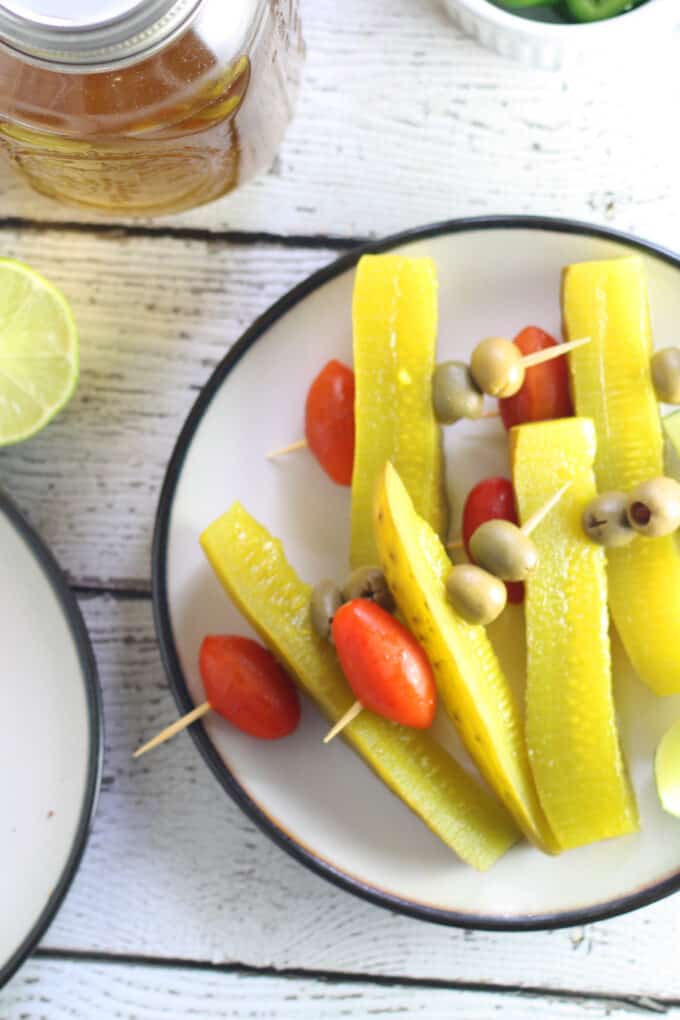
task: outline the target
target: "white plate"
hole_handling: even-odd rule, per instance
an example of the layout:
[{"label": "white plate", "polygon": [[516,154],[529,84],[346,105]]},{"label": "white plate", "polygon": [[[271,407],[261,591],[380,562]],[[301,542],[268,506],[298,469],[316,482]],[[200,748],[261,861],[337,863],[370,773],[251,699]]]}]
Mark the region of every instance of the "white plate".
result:
[{"label": "white plate", "polygon": [[[620,655],[615,686],[624,742],[641,807],[642,833],[549,858],[524,844],[513,849],[487,875],[464,867],[368,770],[340,740],[323,749],[320,741],[326,725],[312,705],[305,704],[301,728],[289,739],[269,745],[254,741],[211,715],[193,731],[199,747],[229,793],[280,845],[318,872],[379,903],[430,920],[465,926],[504,929],[555,927],[615,914],[648,903],[680,887],[680,823],[661,812],[655,793],[651,761],[656,742],[670,721],[680,715],[680,698],[658,700],[631,675]],[[202,637],[209,632],[249,632],[220,587],[199,548],[198,534],[237,498],[283,542],[289,559],[307,581],[345,574],[349,532],[349,490],[334,486],[305,451],[271,464],[265,453],[302,434],[305,393],[312,378],[331,356],[351,363],[351,300],[356,253],[351,253],[299,286],[254,324],[215,372],[189,416],[172,459],[161,498],[154,545],[154,593],[158,632],[171,684],[181,711],[204,699],[196,659]],[[560,333],[560,273],[566,263],[641,251],[647,265],[653,322],[659,347],[676,342],[680,311],[680,259],[619,235],[563,221],[514,218],[450,222],[393,238],[372,248],[432,256],[437,263],[440,286],[439,359],[467,357],[480,337],[491,334],[512,335],[529,322]],[[460,519],[461,504],[469,486],[486,475],[507,472],[507,440],[498,422],[464,423],[446,431],[446,454],[454,523]]]},{"label": "white plate", "polygon": [[0,684],[0,987],[5,983],[39,940],[55,914],[75,874],[86,841],[98,789],[101,763],[101,715],[94,657],[77,604],[50,553],[7,497],[0,494],[0,638],[2,673]]}]

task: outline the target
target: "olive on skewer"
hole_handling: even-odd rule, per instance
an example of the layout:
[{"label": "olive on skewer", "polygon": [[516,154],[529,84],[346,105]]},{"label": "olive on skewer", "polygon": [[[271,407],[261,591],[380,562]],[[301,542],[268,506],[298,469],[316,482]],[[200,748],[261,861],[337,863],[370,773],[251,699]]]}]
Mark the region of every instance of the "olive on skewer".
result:
[{"label": "olive on skewer", "polygon": [[497,618],[506,606],[507,590],[502,581],[522,581],[527,579],[538,564],[538,553],[530,535],[560,500],[572,483],[566,482],[521,528],[507,520],[499,518],[487,520],[474,531],[469,542],[470,553],[476,564],[454,565],[445,582],[447,595],[454,609],[469,623],[487,625]]},{"label": "olive on skewer", "polygon": [[661,476],[644,482],[636,487],[628,494],[627,505],[627,516],[630,526],[640,534],[649,537],[661,537],[673,533],[680,525],[680,483],[666,476]]},{"label": "olive on skewer", "polygon": [[637,534],[649,538],[662,537],[674,533],[680,526],[680,483],[666,475],[647,480],[636,487],[629,493],[609,492],[600,494],[587,505],[583,513],[582,522],[584,531],[592,541],[609,548],[619,547],[628,544]]},{"label": "olive on skewer", "polygon": [[619,492],[607,492],[600,494],[587,505],[582,516],[583,529],[588,537],[594,542],[608,548],[613,548],[625,546],[633,540],[635,533],[628,519],[627,511],[628,499],[625,493]]},{"label": "olive on skewer", "polygon": [[467,622],[473,625],[487,626],[500,616],[507,604],[507,589],[503,582],[485,569],[474,564],[460,564],[453,567],[446,580],[446,591],[448,599],[455,611]]},{"label": "olive on skewer", "polygon": [[448,361],[438,364],[432,378],[432,397],[435,416],[440,424],[451,425],[464,418],[476,420],[483,416],[484,394],[478,387],[467,364],[460,361]]}]

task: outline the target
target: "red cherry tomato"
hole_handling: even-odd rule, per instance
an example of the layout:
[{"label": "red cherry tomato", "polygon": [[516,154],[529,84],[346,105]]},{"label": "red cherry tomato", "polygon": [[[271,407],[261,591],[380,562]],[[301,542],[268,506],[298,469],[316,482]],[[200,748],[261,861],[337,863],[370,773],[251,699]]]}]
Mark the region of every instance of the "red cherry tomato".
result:
[{"label": "red cherry tomato", "polygon": [[[474,562],[470,552],[469,542],[473,534],[480,525],[490,519],[502,519],[518,525],[518,522],[513,485],[509,480],[501,477],[492,477],[477,484],[468,494],[463,513],[463,540],[468,558]],[[506,582],[509,602],[520,603],[524,600],[524,586],[522,582]]]},{"label": "red cherry tomato", "polygon": [[268,650],[253,640],[239,636],[207,636],[200,649],[199,664],[207,699],[213,710],[245,733],[263,739],[276,739],[292,733],[297,727],[300,717],[300,705],[297,692],[291,679]]},{"label": "red cherry tomato", "polygon": [[[568,366],[566,357],[561,357],[527,369],[523,386],[514,396],[499,400],[499,410],[506,429],[527,422],[548,420],[572,416],[574,412],[569,390]],[[555,339],[538,327],[528,326],[514,338],[514,343],[525,356],[556,345]]]},{"label": "red cherry tomato", "polygon": [[355,380],[353,371],[337,360],[331,360],[322,370],[312,383],[307,395],[305,413],[305,434],[308,446],[328,476],[339,485],[351,486],[354,458],[355,425],[354,416]]},{"label": "red cherry tomato", "polygon": [[343,605],[335,614],[332,626],[333,637],[341,666],[356,697],[364,707],[390,720],[415,728],[427,728],[432,724],[436,705],[436,689],[432,670],[423,650],[409,631],[391,615],[375,603],[362,599],[355,599]]}]

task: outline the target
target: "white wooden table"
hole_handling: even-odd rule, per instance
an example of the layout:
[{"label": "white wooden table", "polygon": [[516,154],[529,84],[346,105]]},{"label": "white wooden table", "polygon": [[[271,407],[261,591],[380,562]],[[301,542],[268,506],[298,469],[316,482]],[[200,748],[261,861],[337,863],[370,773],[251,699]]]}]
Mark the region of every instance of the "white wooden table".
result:
[{"label": "white wooden table", "polygon": [[66,902],[35,955],[0,994],[0,1020],[203,1018],[329,1018],[398,1015],[541,1018],[636,1018],[648,1011],[680,1018],[680,900],[672,899],[631,915],[582,929],[521,935],[459,932],[392,915],[326,885],[275,848],[224,795],[186,735],[135,765],[130,750],[175,713],[156,647],[150,604],[150,539],[159,486],[178,430],[204,380],[245,327],[277,297],[356,240],[447,217],[488,213],[530,212],[572,216],[629,230],[680,249],[679,134],[665,105],[680,83],[680,61],[657,60],[644,71],[615,76],[595,69],[577,76],[528,71],[481,50],[461,36],[433,0],[305,0],[309,60],[297,117],[272,171],[234,196],[193,213],[141,224],[94,220],[41,199],[2,172],[0,179],[0,252],[31,262],[61,285],[73,303],[82,335],[82,378],[78,393],[66,412],[37,439],[0,453],[0,480],[51,544],[78,595],[96,647],[104,696],[107,753],[99,811],[84,861]]}]

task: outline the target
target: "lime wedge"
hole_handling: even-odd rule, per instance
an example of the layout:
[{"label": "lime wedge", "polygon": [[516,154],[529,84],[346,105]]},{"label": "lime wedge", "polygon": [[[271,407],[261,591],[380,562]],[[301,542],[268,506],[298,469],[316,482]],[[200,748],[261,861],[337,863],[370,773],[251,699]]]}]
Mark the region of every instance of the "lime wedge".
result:
[{"label": "lime wedge", "polygon": [[680,720],[678,720],[663,737],[658,747],[655,758],[655,773],[657,789],[662,806],[668,813],[680,818]]},{"label": "lime wedge", "polygon": [[0,259],[0,447],[16,443],[37,433],[64,407],[76,388],[79,371],[78,336],[73,316],[63,295],[47,280],[28,266],[10,259]]}]

